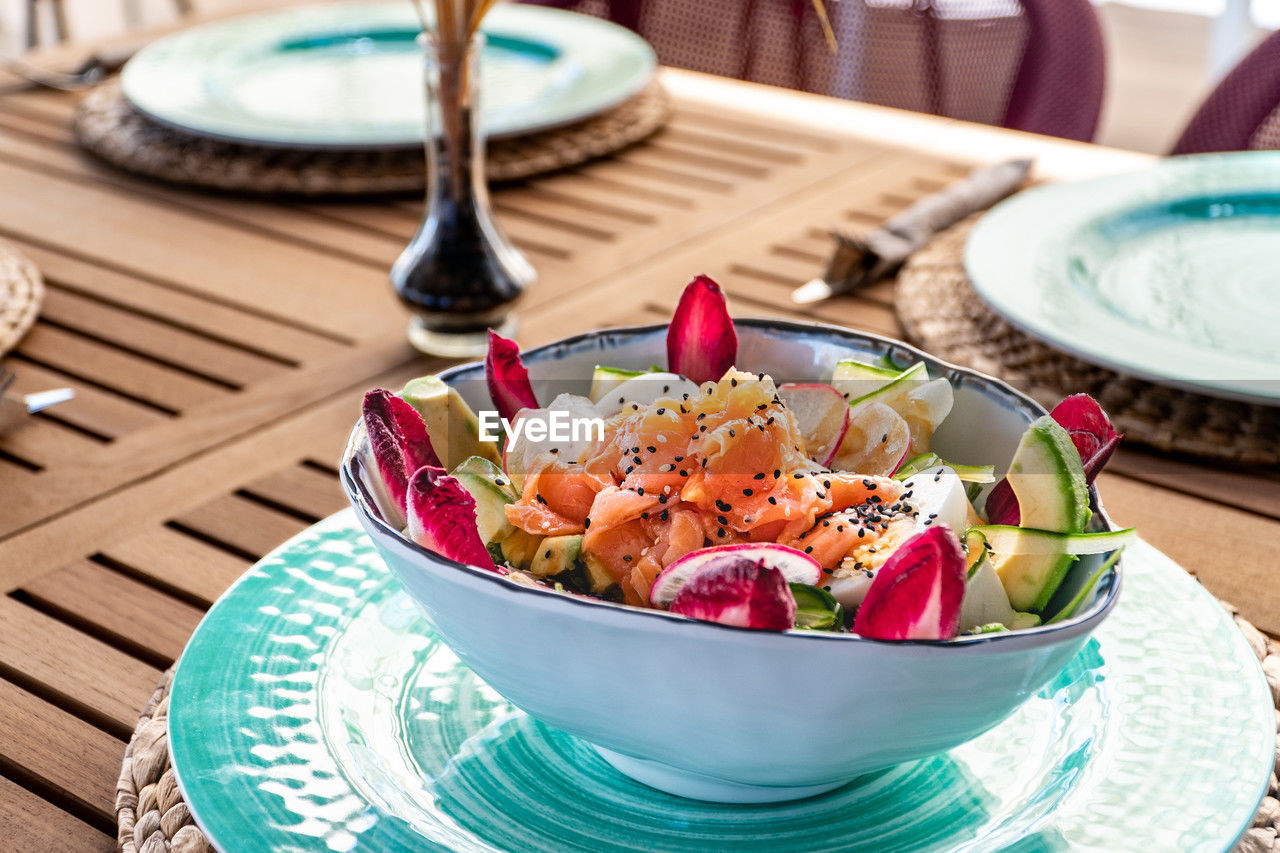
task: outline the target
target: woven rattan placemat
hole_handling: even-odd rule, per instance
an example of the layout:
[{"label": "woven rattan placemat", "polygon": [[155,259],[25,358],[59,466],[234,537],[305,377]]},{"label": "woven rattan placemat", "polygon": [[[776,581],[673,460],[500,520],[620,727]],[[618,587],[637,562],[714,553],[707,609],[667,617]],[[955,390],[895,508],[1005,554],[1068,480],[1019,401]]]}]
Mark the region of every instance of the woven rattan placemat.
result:
[{"label": "woven rattan placemat", "polygon": [[[354,151],[287,149],[252,146],[208,138],[162,125],[136,111],[125,98],[118,81],[112,81],[94,90],[81,102],[72,125],[79,144],[103,160],[126,171],[167,182],[240,193],[332,196],[421,191],[424,187],[424,156],[422,150]],[[561,128],[490,142],[486,170],[490,181],[515,180],[576,165],[618,151],[651,135],[663,126],[672,114],[668,96],[656,80],[641,92],[607,112]]]},{"label": "woven rattan placemat", "polygon": [[1237,463],[1274,465],[1280,462],[1280,407],[1246,404],[1192,393],[1124,376],[1062,353],[1018,330],[992,311],[973,290],[962,265],[965,241],[976,216],[941,234],[911,259],[899,275],[896,290],[896,310],[910,340],[940,358],[1008,380],[1050,408],[1069,393],[1086,392],[1097,398],[1130,443],[1136,442],[1159,449]]},{"label": "woven rattan placemat", "polygon": [[[202,853],[213,849],[195,825],[175,781],[169,758],[167,731],[168,698],[173,672],[171,668],[163,677],[141,715],[125,754],[116,793],[119,846],[124,853]],[[1280,853],[1280,781],[1280,739],[1278,735],[1276,760],[1267,793],[1250,828],[1234,849],[1233,853]],[[1234,607],[1224,603],[1261,662],[1277,709],[1277,729],[1280,733],[1280,647],[1239,616]]]},{"label": "woven rattan placemat", "polygon": [[12,247],[0,242],[0,356],[14,348],[34,323],[43,300],[44,288],[42,277],[33,263]]}]

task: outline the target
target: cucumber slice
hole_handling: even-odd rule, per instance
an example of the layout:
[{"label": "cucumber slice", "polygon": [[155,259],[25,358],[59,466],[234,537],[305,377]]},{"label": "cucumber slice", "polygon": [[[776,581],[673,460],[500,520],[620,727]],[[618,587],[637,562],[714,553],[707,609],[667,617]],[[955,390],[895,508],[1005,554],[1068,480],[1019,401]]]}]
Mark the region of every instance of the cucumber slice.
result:
[{"label": "cucumber slice", "polygon": [[599,402],[607,393],[620,385],[627,380],[642,375],[645,371],[630,370],[598,365],[594,368],[589,396],[593,402]]},{"label": "cucumber slice", "polygon": [[960,480],[971,483],[986,484],[994,482],[994,466],[983,466],[963,465],[949,462],[941,458],[935,453],[930,452],[918,455],[906,462],[894,475],[894,479],[904,480],[916,473],[941,465],[948,467],[955,471]]},{"label": "cucumber slice", "polygon": [[467,472],[453,474],[455,478],[475,499],[477,529],[482,541],[486,543],[503,540],[512,532],[513,528],[506,516],[505,508],[513,499],[491,479]]},{"label": "cucumber slice", "polygon": [[844,617],[842,605],[828,592],[815,586],[792,582],[789,587],[796,604],[795,627],[800,629],[821,630],[837,630],[843,625]]},{"label": "cucumber slice", "polygon": [[473,456],[466,459],[450,473],[455,477],[460,475],[467,474],[482,478],[490,482],[505,494],[506,494],[512,503],[519,497],[512,483],[500,467],[489,460],[478,456]]},{"label": "cucumber slice", "polygon": [[970,528],[966,535],[979,537],[998,556],[1014,555],[1055,556],[1069,555],[1074,556],[1105,553],[1124,547],[1136,541],[1137,537],[1135,528],[1095,533],[1064,533],[1004,525],[986,525]]},{"label": "cucumber slice", "polygon": [[[917,362],[877,387],[865,380],[845,383],[846,388],[833,380],[833,385],[843,393],[850,392],[849,403],[851,407],[857,407],[872,402],[881,402],[899,411],[910,392],[929,380],[925,362]],[[859,397],[856,392],[861,392]]]},{"label": "cucumber slice", "polygon": [[901,371],[898,367],[881,364],[874,364],[852,359],[846,359],[838,362],[833,370],[832,377],[833,383],[843,380],[881,380],[885,382],[895,378]]}]

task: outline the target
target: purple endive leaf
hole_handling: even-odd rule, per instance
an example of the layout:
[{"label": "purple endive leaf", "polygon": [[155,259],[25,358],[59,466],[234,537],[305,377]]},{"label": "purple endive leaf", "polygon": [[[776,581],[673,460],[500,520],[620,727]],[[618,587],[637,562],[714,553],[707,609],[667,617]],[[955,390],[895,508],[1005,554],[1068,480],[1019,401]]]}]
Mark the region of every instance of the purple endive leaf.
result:
[{"label": "purple endive leaf", "polygon": [[888,640],[928,640],[949,639],[957,636],[967,574],[965,556],[954,533],[943,524],[927,529],[904,542],[879,570],[856,614],[852,632],[865,637]]},{"label": "purple endive leaf", "polygon": [[446,558],[493,571],[497,569],[478,532],[474,497],[456,480],[439,467],[425,466],[413,474],[408,486],[408,535],[413,541]]},{"label": "purple endive leaf", "polygon": [[398,510],[403,514],[406,508],[406,496],[409,478],[422,466],[440,467],[441,463],[431,443],[421,416],[413,406],[386,389],[375,389],[366,393],[362,406],[362,414],[372,453],[383,481]]},{"label": "purple endive leaf", "polygon": [[540,408],[532,388],[527,370],[521,360],[519,346],[513,341],[505,338],[490,330],[488,350],[485,361],[485,373],[490,396],[500,417],[512,422],[517,412],[525,408]]},{"label": "purple endive leaf", "polygon": [[1067,430],[1080,455],[1087,482],[1091,484],[1113,454],[1123,435],[1117,433],[1109,419],[1096,400],[1086,394],[1077,394],[1064,398],[1050,413],[1051,417]]},{"label": "purple endive leaf", "polygon": [[699,383],[718,380],[735,363],[738,344],[736,332],[728,312],[725,297],[718,284],[705,275],[698,275],[684,290],[668,328],[667,339],[668,369]]},{"label": "purple endive leaf", "polygon": [[783,573],[777,569],[765,566],[762,560],[754,560],[727,554],[707,563],[690,577],[671,601],[668,611],[694,618],[739,627],[779,631],[791,629],[794,625],[796,603]]},{"label": "purple endive leaf", "polygon": [[[1092,484],[1118,446],[1123,436],[1117,433],[1106,414],[1096,400],[1089,395],[1081,393],[1064,398],[1050,413],[1051,417],[1068,432],[1080,456],[1087,484]],[[1006,477],[997,483],[988,496],[985,506],[988,522],[997,525],[1019,525],[1020,511],[1017,499]]]}]

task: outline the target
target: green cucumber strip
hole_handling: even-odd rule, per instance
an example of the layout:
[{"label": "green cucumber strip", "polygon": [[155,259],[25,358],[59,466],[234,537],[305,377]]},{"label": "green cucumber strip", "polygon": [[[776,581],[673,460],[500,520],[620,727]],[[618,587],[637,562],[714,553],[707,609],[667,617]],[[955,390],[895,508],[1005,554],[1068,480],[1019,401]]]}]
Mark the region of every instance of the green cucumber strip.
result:
[{"label": "green cucumber strip", "polygon": [[876,400],[886,395],[900,392],[910,382],[924,382],[929,379],[925,362],[916,362],[883,385],[870,392],[849,401],[849,405],[852,407]]},{"label": "green cucumber strip", "polygon": [[902,370],[894,366],[888,366],[881,364],[873,364],[854,359],[843,359],[837,363],[832,375],[833,380],[841,380],[856,379],[860,380],[871,379],[882,379],[887,381],[897,376]]},{"label": "green cucumber strip", "polygon": [[1039,530],[1007,525],[987,525],[970,528],[966,534],[981,537],[995,554],[1044,555],[1082,555],[1106,553],[1134,542],[1137,538],[1135,528],[1095,533],[1065,533]]},{"label": "green cucumber strip", "polygon": [[1073,617],[1102,576],[1116,565],[1124,549],[1122,546],[1111,554],[1087,581],[1078,593],[1054,616],[1043,623],[1047,625],[1056,623]]},{"label": "green cucumber strip", "polygon": [[797,606],[795,621],[795,628],[818,630],[836,630],[843,624],[842,607],[831,594],[824,590],[814,586],[794,582],[788,584]]},{"label": "green cucumber strip", "polygon": [[893,475],[896,480],[904,480],[917,473],[939,465],[944,465],[953,469],[961,481],[980,484],[988,484],[994,482],[994,466],[977,466],[956,464],[946,461],[935,453],[929,452],[917,456],[908,461]]}]

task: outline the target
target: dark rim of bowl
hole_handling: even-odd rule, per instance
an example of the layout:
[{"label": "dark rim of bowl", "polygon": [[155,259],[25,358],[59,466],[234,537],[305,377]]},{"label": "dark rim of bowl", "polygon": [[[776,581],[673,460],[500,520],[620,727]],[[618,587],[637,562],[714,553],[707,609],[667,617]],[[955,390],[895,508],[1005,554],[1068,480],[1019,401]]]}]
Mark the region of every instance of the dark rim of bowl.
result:
[{"label": "dark rim of bowl", "polygon": [[[706,621],[654,609],[637,607],[515,582],[504,575],[444,557],[404,537],[400,531],[369,509],[376,505],[352,470],[358,436],[362,435],[362,423],[357,420],[341,462],[340,480],[350,504],[381,531],[434,563],[498,585],[512,592],[548,597],[579,606],[609,609],[639,617],[663,619],[674,625],[682,623],[710,630],[744,632],[753,636],[777,636],[839,642],[860,642],[894,647],[915,646],[958,648],[1043,636],[1100,621],[1115,606],[1120,590],[1123,558],[1098,582],[1099,593],[1089,609],[1061,622],[1012,631],[962,636],[945,640],[885,640],[847,633],[793,629],[779,633]],[[953,384],[959,379],[980,384],[1039,414],[1048,412],[1033,399],[996,378],[940,360],[908,344],[891,338],[822,324],[758,318],[734,318],[734,326],[827,337],[880,345],[889,356],[903,354],[942,370]],[[522,356],[531,360],[563,350],[579,349],[584,342],[593,341],[598,349],[611,338],[628,339],[643,337],[667,329],[665,323],[589,331],[521,352]],[[447,369],[437,375],[447,383],[468,372],[484,371],[483,362],[470,362]],[[1115,529],[1093,485],[1089,487],[1092,511],[1108,531]]]}]

